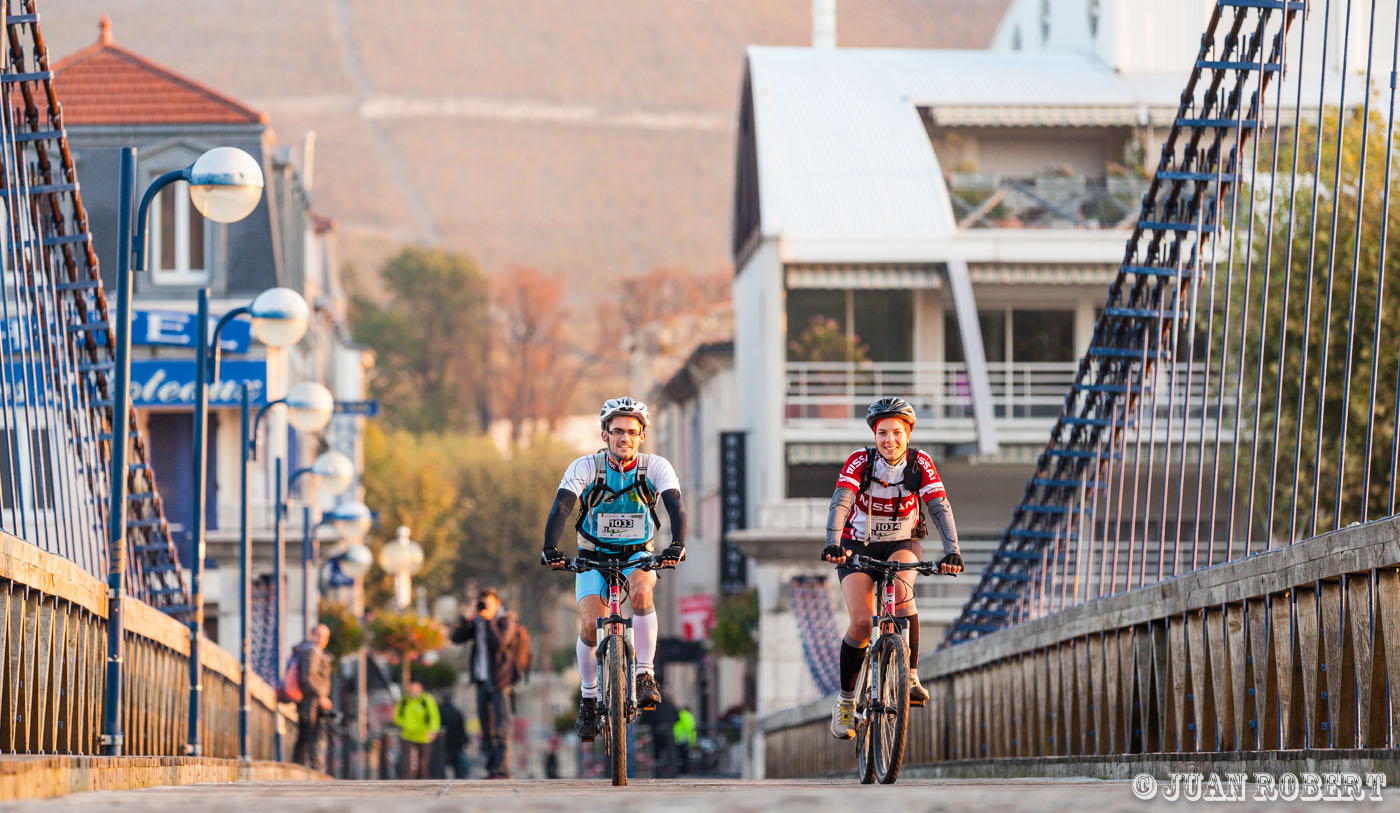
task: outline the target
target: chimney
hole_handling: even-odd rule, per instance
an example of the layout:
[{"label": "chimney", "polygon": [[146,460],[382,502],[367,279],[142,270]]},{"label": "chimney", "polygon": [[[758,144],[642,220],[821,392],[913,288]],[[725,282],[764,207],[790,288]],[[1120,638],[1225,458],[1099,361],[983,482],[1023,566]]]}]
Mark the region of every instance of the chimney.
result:
[{"label": "chimney", "polygon": [[837,0],[812,0],[812,47],[816,49],[834,49],[836,45],[836,6]]}]

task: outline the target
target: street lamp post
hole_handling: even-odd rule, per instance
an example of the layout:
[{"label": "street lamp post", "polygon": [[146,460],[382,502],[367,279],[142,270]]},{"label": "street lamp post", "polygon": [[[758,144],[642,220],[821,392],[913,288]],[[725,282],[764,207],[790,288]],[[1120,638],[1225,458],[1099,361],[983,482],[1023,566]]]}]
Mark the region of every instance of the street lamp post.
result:
[{"label": "street lamp post", "polygon": [[[108,650],[102,744],[105,755],[121,755],[123,748],[121,721],[123,620],[121,610],[127,557],[126,534],[127,515],[126,458],[129,442],[132,273],[144,269],[149,208],[156,195],[167,186],[178,181],[188,182],[192,202],[205,217],[220,223],[240,220],[256,207],[264,183],[257,162],[240,150],[222,147],[208,151],[188,167],[161,175],[144,190],[133,225],[131,207],[135,186],[136,148],[127,147],[121,150],[118,213],[118,237],[117,310],[114,328],[114,380],[111,428],[111,470],[109,488],[108,536],[109,549],[108,578],[109,595]],[[201,607],[191,606],[191,615],[202,613]]]},{"label": "street lamp post", "polygon": [[[359,539],[351,538],[348,546],[339,558],[339,568],[342,573],[353,580],[352,591],[351,611],[356,619],[362,621],[364,616],[364,587],[363,580],[373,564],[373,555]],[[365,764],[365,751],[367,735],[367,661],[366,648],[363,644],[357,654],[355,762],[356,779],[364,779],[366,775]],[[349,530],[361,527],[361,523],[347,518],[342,526]],[[360,533],[368,528],[367,522]]]},{"label": "street lamp post", "polygon": [[[285,561],[284,540],[284,526],[287,509],[286,503],[298,480],[309,474],[312,480],[334,492],[340,492],[348,488],[354,477],[353,463],[342,452],[328,451],[318,456],[311,466],[299,469],[291,474],[284,489],[283,482],[283,460],[279,457],[275,459],[274,539],[273,644],[277,675],[282,675],[282,615]],[[275,738],[278,761],[282,759],[282,738],[279,730]],[[254,434],[264,412],[279,401],[264,407],[254,425]],[[308,629],[303,637],[310,637]],[[309,604],[309,593],[304,600]]]},{"label": "street lamp post", "polygon": [[421,546],[409,538],[410,530],[408,526],[399,526],[394,541],[385,544],[381,550],[379,557],[380,566],[394,579],[395,593],[395,600],[400,609],[407,608],[412,600],[411,576],[419,571],[424,561],[424,555]]},{"label": "street lamp post", "polygon": [[[241,676],[239,729],[239,753],[242,760],[250,759],[248,740],[248,721],[251,705],[249,686],[249,663],[251,652],[251,612],[249,596],[251,589],[251,550],[248,527],[249,504],[248,497],[248,475],[249,461],[255,447],[256,427],[250,423],[251,398],[247,383],[241,387],[240,418],[240,495],[239,544],[240,642]],[[325,387],[315,382],[304,382],[293,387],[287,396],[267,404],[258,413],[259,420],[270,405],[285,404],[288,409],[288,421],[299,431],[317,432],[329,423],[333,409],[333,397]]]},{"label": "street lamp post", "polygon": [[[309,320],[309,309],[301,295],[289,289],[279,287],[266,290],[253,299],[249,305],[230,310],[219,319],[211,334],[209,329],[208,288],[199,289],[196,323],[196,347],[193,442],[193,494],[191,586],[192,605],[191,622],[189,721],[187,752],[194,757],[200,755],[199,723],[202,688],[201,640],[203,631],[203,566],[205,550],[205,528],[208,383],[218,379],[218,341],[223,328],[235,318],[246,315],[251,317],[253,334],[268,348],[280,348],[293,344],[305,334]],[[240,754],[246,753],[246,736],[241,736]],[[247,570],[241,573],[246,590]],[[247,697],[246,674],[242,696]]]}]

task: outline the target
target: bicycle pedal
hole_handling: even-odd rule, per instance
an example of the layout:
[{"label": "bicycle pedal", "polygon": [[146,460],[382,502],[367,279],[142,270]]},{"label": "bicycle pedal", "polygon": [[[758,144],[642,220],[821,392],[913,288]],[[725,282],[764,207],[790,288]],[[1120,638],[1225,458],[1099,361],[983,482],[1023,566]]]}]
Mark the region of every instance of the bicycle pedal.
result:
[{"label": "bicycle pedal", "polygon": [[910,707],[914,707],[919,708],[926,707],[928,701],[924,700],[918,700],[911,698],[909,702]]}]

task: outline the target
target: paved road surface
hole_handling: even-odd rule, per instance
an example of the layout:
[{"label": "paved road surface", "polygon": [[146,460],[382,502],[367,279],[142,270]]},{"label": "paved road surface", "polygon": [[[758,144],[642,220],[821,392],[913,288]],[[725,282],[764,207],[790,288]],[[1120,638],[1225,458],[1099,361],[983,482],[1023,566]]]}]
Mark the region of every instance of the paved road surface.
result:
[{"label": "paved road surface", "polygon": [[[781,811],[862,813],[952,810],[1015,811],[1090,811],[1098,813],[1121,810],[1182,809],[1184,803],[1140,802],[1133,795],[1130,783],[1089,780],[908,780],[889,787],[866,787],[847,781],[766,781],[762,782],[639,780],[624,788],[613,788],[604,780],[511,781],[331,782],[277,782],[159,788],[136,791],[87,793],[23,806],[28,811],[150,811],[268,813],[290,810],[431,812],[469,810],[598,813],[602,811],[664,811],[668,813],[727,813]],[[1300,808],[1304,804],[1225,803],[1210,806],[1222,810]],[[1380,804],[1362,803],[1364,809],[1400,809],[1399,787]],[[13,805],[0,805],[2,809],[19,809]]]}]

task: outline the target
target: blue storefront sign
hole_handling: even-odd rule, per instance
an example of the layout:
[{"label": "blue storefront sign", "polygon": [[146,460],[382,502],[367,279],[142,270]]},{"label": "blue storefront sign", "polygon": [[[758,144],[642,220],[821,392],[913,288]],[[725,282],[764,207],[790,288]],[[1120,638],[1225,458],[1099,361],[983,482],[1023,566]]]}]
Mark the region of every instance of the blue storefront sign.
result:
[{"label": "blue storefront sign", "polygon": [[372,418],[377,416],[379,409],[379,404],[377,400],[364,400],[360,401],[335,401],[334,408],[334,414],[352,415]]},{"label": "blue storefront sign", "polygon": [[[131,396],[133,405],[139,407],[194,407],[195,360],[191,359],[133,360],[131,364]],[[219,380],[208,387],[209,406],[238,407],[241,396],[240,388],[247,383],[253,405],[266,403],[266,359],[250,360],[222,360]]]},{"label": "blue storefront sign", "polygon": [[[132,345],[172,346],[193,348],[196,343],[197,314],[177,311],[155,310],[136,310],[133,316],[132,329]],[[234,319],[225,325],[220,334],[220,347],[223,352],[246,353],[250,340],[250,323],[243,319]],[[218,316],[210,316],[210,331],[211,335]]]}]

